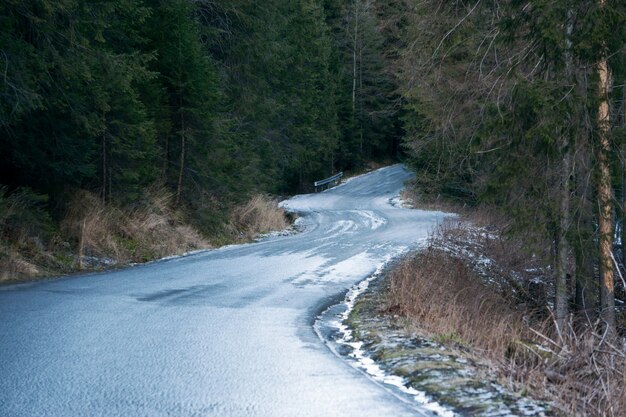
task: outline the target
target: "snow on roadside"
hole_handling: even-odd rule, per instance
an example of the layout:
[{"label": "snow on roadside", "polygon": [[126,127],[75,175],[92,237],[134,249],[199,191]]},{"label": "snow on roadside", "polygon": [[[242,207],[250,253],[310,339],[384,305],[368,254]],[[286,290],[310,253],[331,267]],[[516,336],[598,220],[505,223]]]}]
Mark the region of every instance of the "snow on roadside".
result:
[{"label": "snow on roadside", "polygon": [[411,198],[407,199],[403,198],[401,194],[400,194],[390,199],[389,200],[389,204],[394,207],[408,209],[414,208],[414,202]]},{"label": "snow on roadside", "polygon": [[[409,248],[403,247],[391,254],[382,262],[377,265],[375,272],[365,279],[351,287],[346,294],[342,303],[343,311],[335,315],[333,319],[322,324],[323,317],[332,309],[338,306],[332,306],[317,317],[314,328],[319,338],[338,356],[342,357],[333,343],[339,346],[345,346],[351,349],[349,356],[352,360],[350,364],[366,374],[375,381],[393,388],[412,398],[418,405],[440,417],[456,417],[455,413],[437,402],[432,400],[423,392],[409,386],[405,378],[385,372],[374,359],[372,359],[364,347],[364,342],[355,339],[352,331],[346,322],[354,308],[357,300],[369,287],[372,282],[380,277],[384,269],[391,260],[407,252]],[[320,330],[323,325],[333,328],[338,336],[332,339],[332,343],[324,335],[325,331]]]},{"label": "snow on roadside", "polygon": [[291,226],[281,230],[273,231],[266,233],[259,234],[254,240],[257,241],[278,237],[291,236],[299,233],[306,229],[307,225],[307,221],[302,217],[297,217]]}]

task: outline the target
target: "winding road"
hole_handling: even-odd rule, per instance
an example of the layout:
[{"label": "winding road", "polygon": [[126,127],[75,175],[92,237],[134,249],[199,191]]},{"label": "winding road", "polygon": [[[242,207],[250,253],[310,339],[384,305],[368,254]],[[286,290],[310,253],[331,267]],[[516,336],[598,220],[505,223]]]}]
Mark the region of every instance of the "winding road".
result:
[{"label": "winding road", "polygon": [[338,301],[348,288],[369,275],[387,259],[422,243],[434,225],[445,216],[441,213],[404,209],[390,204],[411,174],[401,165],[390,166],[356,178],[323,193],[297,196],[282,203],[287,209],[299,212],[302,232],[293,236],[268,238],[256,243],[231,246],[120,270],[0,287],[0,417],[174,416],[265,417],[394,417],[429,415],[334,356],[311,328],[316,315],[326,306]]}]

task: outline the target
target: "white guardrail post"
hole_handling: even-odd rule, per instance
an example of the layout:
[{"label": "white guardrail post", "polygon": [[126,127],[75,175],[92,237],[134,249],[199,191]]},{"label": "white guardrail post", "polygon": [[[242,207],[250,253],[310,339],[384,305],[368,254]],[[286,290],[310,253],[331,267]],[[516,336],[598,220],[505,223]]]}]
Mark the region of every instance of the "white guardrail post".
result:
[{"label": "white guardrail post", "polygon": [[343,171],[338,173],[328,178],[318,181],[314,181],[315,192],[317,192],[318,187],[329,184],[336,185],[339,183],[343,175]]}]

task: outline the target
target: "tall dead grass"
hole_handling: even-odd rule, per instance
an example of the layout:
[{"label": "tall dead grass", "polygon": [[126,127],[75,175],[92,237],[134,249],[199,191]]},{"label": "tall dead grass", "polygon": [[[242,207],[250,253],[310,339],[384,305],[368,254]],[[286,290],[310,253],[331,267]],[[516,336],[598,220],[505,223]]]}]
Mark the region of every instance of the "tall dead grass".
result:
[{"label": "tall dead grass", "polygon": [[36,265],[26,260],[17,250],[2,247],[0,255],[0,282],[18,279],[22,277],[38,276],[42,271]]},{"label": "tall dead grass", "polygon": [[148,191],[140,204],[130,209],[124,209],[108,204],[103,203],[99,197],[92,193],[85,191],[78,192],[72,201],[65,217],[61,223],[61,233],[73,242],[78,253],[78,261],[81,265],[85,257],[110,258],[123,263],[132,262],[141,262],[170,255],[183,253],[191,250],[210,247],[208,243],[197,231],[182,222],[180,213],[173,209],[172,195],[165,190],[156,188]]},{"label": "tall dead grass", "polygon": [[247,202],[234,208],[231,213],[230,220],[230,229],[235,236],[248,240],[252,239],[260,234],[286,229],[289,225],[285,212],[278,206],[278,202],[268,196],[259,194],[254,196]]},{"label": "tall dead grass", "polygon": [[45,252],[46,247],[54,228],[50,217],[45,209],[48,197],[36,193],[28,188],[20,188],[11,192],[7,187],[0,185],[0,282],[45,274],[46,266],[53,261]]},{"label": "tall dead grass", "polygon": [[[442,340],[469,348],[477,357],[488,358],[496,367],[502,381],[515,390],[529,392],[537,397],[551,401],[568,416],[593,416],[624,417],[626,408],[626,359],[623,341],[597,332],[597,323],[579,324],[570,323],[569,327],[560,333],[556,331],[551,318],[533,308],[533,300],[525,300],[518,294],[523,285],[511,278],[494,277],[486,281],[483,271],[476,271],[474,260],[466,256],[477,249],[466,242],[464,247],[459,247],[459,241],[467,237],[467,231],[446,227],[432,240],[429,248],[403,261],[389,275],[389,287],[384,308],[388,311],[407,317],[411,325]],[[491,271],[509,269],[520,262],[514,244],[508,247],[512,259],[506,261],[507,245],[505,241],[492,246],[498,253],[487,253],[488,258],[508,265],[504,268],[491,265]],[[480,249],[489,251],[490,245],[483,245]]]},{"label": "tall dead grass", "polygon": [[504,355],[508,349],[510,340],[521,340],[523,336],[523,320],[497,292],[488,290],[462,260],[454,257],[441,250],[430,247],[418,255],[404,261],[390,273],[390,284],[388,296],[389,309],[411,318],[423,329],[430,333],[448,337],[452,340],[459,340],[475,349],[485,350]]},{"label": "tall dead grass", "polygon": [[[123,207],[104,202],[95,194],[84,190],[76,192],[69,204],[65,215],[58,225],[51,222],[45,210],[39,208],[38,203],[44,199],[28,190],[6,197],[6,188],[0,187],[0,281],[32,278],[36,276],[70,272],[79,269],[101,268],[113,264],[123,265],[134,262],[143,262],[167,256],[210,247],[210,243],[195,229],[190,225],[182,212],[174,208],[172,194],[165,189],[156,186],[146,190],[143,197],[131,207]],[[259,195],[230,211],[230,221],[217,209],[213,218],[207,219],[215,221],[215,234],[211,237],[220,243],[236,241],[249,240],[262,233],[288,228],[289,223],[285,214],[276,201],[267,196]]]}]

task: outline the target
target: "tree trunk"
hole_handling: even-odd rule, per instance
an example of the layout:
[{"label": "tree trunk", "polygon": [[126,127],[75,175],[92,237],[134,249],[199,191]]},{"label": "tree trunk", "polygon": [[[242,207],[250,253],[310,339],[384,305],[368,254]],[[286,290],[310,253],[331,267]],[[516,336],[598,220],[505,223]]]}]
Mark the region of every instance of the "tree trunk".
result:
[{"label": "tree trunk", "polygon": [[[612,249],[613,237],[611,179],[609,160],[610,150],[609,134],[610,122],[609,104],[608,97],[610,86],[610,71],[605,51],[597,65],[599,80],[598,88],[599,104],[597,118],[597,134],[598,138],[597,155],[598,182],[599,238],[600,286],[600,298],[601,316],[607,329],[612,332],[615,328],[614,274],[613,266]],[[606,0],[599,0],[600,7],[605,7]]]},{"label": "tree trunk", "polygon": [[[102,201],[103,205],[106,201],[107,189],[107,157],[106,130],[106,126],[102,135],[102,193]],[[104,124],[106,125],[106,120]]]},{"label": "tree trunk", "polygon": [[[622,262],[622,268],[625,274],[626,272],[626,140],[622,146],[623,170],[623,178],[622,211],[621,236]],[[624,79],[622,93],[622,126],[626,129],[626,81]]]},{"label": "tree trunk", "polygon": [[[185,166],[186,137],[185,122],[185,116],[183,104],[184,85],[179,72],[179,77],[176,84],[179,89],[178,92],[178,110],[180,113],[180,135],[181,137],[180,142],[181,144],[179,164],[179,169],[176,193],[175,205],[179,206],[180,204],[183,184],[183,177]],[[182,69],[183,65],[182,50],[183,49],[180,31],[178,33],[178,61],[179,69]],[[180,14],[179,17],[179,25],[183,25],[180,21]]]},{"label": "tree trunk", "polygon": [[164,183],[167,183],[168,177],[167,179],[169,160],[169,134],[165,135],[164,151],[163,155],[162,172],[162,179]]},{"label": "tree trunk", "polygon": [[614,329],[615,325],[614,275],[612,256],[613,227],[612,220],[611,197],[611,189],[609,163],[608,159],[610,148],[608,138],[601,130],[598,154],[599,183],[598,188],[599,218],[599,240],[600,284],[601,316],[609,329]]},{"label": "tree trunk", "polygon": [[578,182],[576,200],[578,204],[575,211],[576,215],[577,233],[579,238],[571,243],[575,243],[576,269],[576,299],[576,312],[584,314],[588,321],[594,321],[597,308],[598,292],[598,283],[595,277],[595,242],[593,238],[594,222],[594,201],[593,190],[584,184],[587,174],[585,167],[590,166],[590,153],[585,144],[580,143],[577,147],[577,159],[575,163],[576,172],[576,181]]},{"label": "tree trunk", "polygon": [[360,148],[360,155],[362,159],[364,154],[363,131],[363,114],[364,116],[363,107],[363,75],[362,77],[363,69],[362,51],[363,47],[363,38],[358,46],[359,46],[359,87],[358,91],[359,103],[359,116],[358,120],[359,124]]},{"label": "tree trunk", "polygon": [[352,103],[353,117],[355,116],[356,104],[356,97],[357,75],[357,58],[358,36],[358,22],[359,18],[358,3],[359,0],[354,0],[354,16],[355,22],[353,38],[353,68]]},{"label": "tree trunk", "polygon": [[181,145],[180,156],[179,165],[180,163],[179,171],[175,204],[178,206],[180,205],[183,183],[183,177],[185,166],[186,137],[185,126],[184,114],[181,102],[181,109],[180,107],[181,115]]},{"label": "tree trunk", "polygon": [[[561,165],[561,186],[559,196],[559,216],[560,214],[558,242],[557,243],[555,309],[556,323],[559,330],[564,329],[570,312],[569,306],[570,298],[570,293],[568,279],[568,271],[570,247],[568,239],[568,232],[570,224],[570,180],[572,168],[573,150],[573,133],[574,129],[570,127],[562,136],[561,141],[561,153],[563,156],[563,161]],[[565,56],[566,64],[566,71],[569,82],[575,83],[573,71],[573,59],[571,51],[571,38],[573,27],[573,14],[570,9],[568,12],[568,21],[566,27],[566,38],[567,48]],[[570,122],[573,118],[570,114]]]},{"label": "tree trunk", "polygon": [[570,223],[570,180],[572,164],[572,152],[567,135],[564,139],[563,161],[561,168],[560,212],[560,216],[559,233],[557,245],[556,286],[555,308],[556,322],[559,329],[564,329],[570,311],[569,306],[570,294],[567,276],[569,261],[569,257],[570,247],[567,235]]}]

